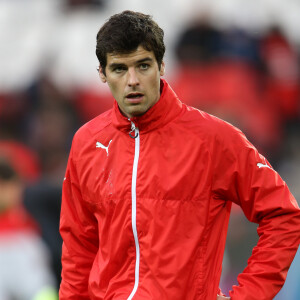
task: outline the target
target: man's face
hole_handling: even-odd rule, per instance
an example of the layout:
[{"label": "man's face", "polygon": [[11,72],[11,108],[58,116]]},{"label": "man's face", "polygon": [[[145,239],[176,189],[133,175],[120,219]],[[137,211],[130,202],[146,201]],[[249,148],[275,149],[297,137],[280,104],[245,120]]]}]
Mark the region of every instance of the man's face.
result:
[{"label": "man's face", "polygon": [[134,51],[127,54],[107,54],[107,64],[104,75],[103,70],[100,68],[99,74],[102,81],[107,83],[123,114],[130,118],[136,116],[142,115],[158,101],[160,97],[160,76],[164,75],[164,61],[162,64],[160,70],[153,51],[148,51],[140,46]]},{"label": "man's face", "polygon": [[4,180],[0,178],[0,192],[1,190],[0,197],[0,214],[5,211],[15,207],[21,202],[23,191],[23,186],[21,182],[18,179]]}]

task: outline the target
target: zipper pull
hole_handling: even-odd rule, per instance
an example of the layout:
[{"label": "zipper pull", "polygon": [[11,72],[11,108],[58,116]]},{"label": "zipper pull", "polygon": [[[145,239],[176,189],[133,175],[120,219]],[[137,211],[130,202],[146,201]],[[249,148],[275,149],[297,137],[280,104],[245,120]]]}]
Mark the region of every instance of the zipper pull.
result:
[{"label": "zipper pull", "polygon": [[135,138],[134,139],[138,137],[138,132],[136,127],[134,123],[129,119],[131,123],[131,132],[130,130],[129,135],[131,138]]}]

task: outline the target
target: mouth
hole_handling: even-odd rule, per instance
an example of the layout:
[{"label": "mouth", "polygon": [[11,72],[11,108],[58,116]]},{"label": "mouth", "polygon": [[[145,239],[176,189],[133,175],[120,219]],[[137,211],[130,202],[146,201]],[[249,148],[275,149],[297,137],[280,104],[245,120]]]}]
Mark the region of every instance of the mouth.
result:
[{"label": "mouth", "polygon": [[144,94],[136,92],[133,92],[126,95],[127,102],[128,100],[131,103],[140,103],[142,100],[144,96]]}]

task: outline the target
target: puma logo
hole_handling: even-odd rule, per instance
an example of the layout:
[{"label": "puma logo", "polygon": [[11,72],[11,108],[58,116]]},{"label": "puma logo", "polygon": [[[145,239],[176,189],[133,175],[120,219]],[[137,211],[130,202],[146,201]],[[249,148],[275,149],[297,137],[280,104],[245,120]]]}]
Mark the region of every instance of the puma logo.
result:
[{"label": "puma logo", "polygon": [[108,146],[104,146],[102,143],[98,142],[96,142],[96,148],[101,148],[106,150],[107,156],[109,155],[108,149],[109,149],[110,144],[112,141],[111,139],[108,144]]},{"label": "puma logo", "polygon": [[257,166],[260,168],[266,167],[271,169],[271,167],[269,165],[260,163],[257,163]]}]

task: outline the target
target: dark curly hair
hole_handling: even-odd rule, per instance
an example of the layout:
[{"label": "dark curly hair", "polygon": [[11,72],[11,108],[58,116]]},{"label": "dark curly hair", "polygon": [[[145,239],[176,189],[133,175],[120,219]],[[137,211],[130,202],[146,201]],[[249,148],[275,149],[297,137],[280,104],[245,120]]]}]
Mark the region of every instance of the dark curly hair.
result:
[{"label": "dark curly hair", "polygon": [[135,50],[140,46],[149,51],[153,51],[159,67],[160,68],[165,51],[164,36],[164,32],[152,18],[151,16],[142,13],[126,10],[121,13],[113,15],[109,19],[100,29],[97,34],[96,54],[105,75],[105,70],[107,62],[107,53],[116,53],[120,54],[129,53]]}]

